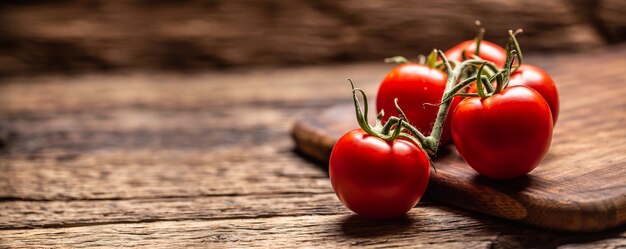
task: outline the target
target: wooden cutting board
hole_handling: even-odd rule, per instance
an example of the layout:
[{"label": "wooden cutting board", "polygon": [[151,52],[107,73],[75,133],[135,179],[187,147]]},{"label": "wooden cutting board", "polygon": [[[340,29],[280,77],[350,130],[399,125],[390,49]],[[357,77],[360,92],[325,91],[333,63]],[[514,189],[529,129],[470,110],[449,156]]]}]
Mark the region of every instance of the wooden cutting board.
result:
[{"label": "wooden cutting board", "polygon": [[[540,166],[527,176],[509,181],[496,181],[480,176],[467,165],[451,145],[434,162],[438,170],[432,173],[426,197],[468,209],[507,219],[518,221],[552,229],[584,232],[601,231],[626,223],[626,100],[626,48],[616,52],[595,55],[588,61],[555,60],[559,63],[549,70],[557,83],[561,99],[561,115],[555,128],[550,151]],[[323,162],[327,162],[334,143],[345,132],[357,127],[353,104],[343,104],[302,118],[295,123],[292,134],[300,151]],[[370,112],[370,121],[374,118]]]}]

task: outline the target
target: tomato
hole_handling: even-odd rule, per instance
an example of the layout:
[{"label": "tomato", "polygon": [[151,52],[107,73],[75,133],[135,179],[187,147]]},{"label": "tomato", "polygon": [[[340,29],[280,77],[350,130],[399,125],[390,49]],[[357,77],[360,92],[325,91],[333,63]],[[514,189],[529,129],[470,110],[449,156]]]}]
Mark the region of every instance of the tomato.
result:
[{"label": "tomato", "polygon": [[553,123],[555,124],[558,118],[559,110],[559,98],[555,83],[549,75],[543,69],[527,64],[523,64],[510,76],[509,86],[521,85],[530,87],[543,96],[550,108],[553,119]]},{"label": "tomato", "polygon": [[330,157],[329,172],[332,185],[338,197],[344,205],[356,213],[365,217],[381,219],[397,217],[403,215],[416,205],[424,194],[430,175],[429,161],[424,151],[414,143],[404,139],[396,139],[392,141],[386,141],[366,133],[360,128],[351,131],[342,136],[335,144]]},{"label": "tomato", "polygon": [[548,104],[540,94],[531,88],[523,86],[511,86],[488,98],[472,97],[464,99],[453,112],[451,128],[453,139],[459,153],[470,166],[482,175],[496,179],[509,179],[525,175],[537,167],[547,153],[551,142],[553,126],[552,116]]},{"label": "tomato", "polygon": [[[480,46],[479,57],[485,60],[493,62],[497,67],[502,68],[506,62],[506,58],[507,54],[505,49],[498,45],[494,43],[488,41],[482,40]],[[475,54],[476,44],[475,40],[467,40],[469,41],[464,41],[450,49],[445,52],[446,57],[453,60],[462,61],[462,53],[463,49],[467,50],[465,54],[467,58],[471,58]]]},{"label": "tomato", "polygon": [[[509,82],[509,86],[516,86],[520,85],[530,87],[541,95],[546,101],[550,108],[553,119],[553,124],[555,124],[557,120],[559,112],[559,98],[555,83],[549,75],[539,67],[527,64],[522,64],[516,71],[512,73]],[[471,93],[476,93],[476,85],[474,82],[467,91]],[[493,85],[495,88],[495,83]]]},{"label": "tomato", "polygon": [[[437,114],[439,107],[435,104],[439,104],[444,93],[447,76],[441,71],[421,64],[407,63],[398,66],[391,70],[383,80],[379,88],[376,103],[378,112],[384,110],[385,114],[384,121],[391,116],[399,116],[394,103],[394,99],[398,97],[398,103],[406,115],[409,123],[416,127],[422,133],[427,136],[431,133]],[[445,145],[451,141],[450,130],[450,120],[448,117],[444,124],[444,129],[440,141],[441,145]],[[455,98],[450,105],[452,111],[460,101],[460,98]]]}]

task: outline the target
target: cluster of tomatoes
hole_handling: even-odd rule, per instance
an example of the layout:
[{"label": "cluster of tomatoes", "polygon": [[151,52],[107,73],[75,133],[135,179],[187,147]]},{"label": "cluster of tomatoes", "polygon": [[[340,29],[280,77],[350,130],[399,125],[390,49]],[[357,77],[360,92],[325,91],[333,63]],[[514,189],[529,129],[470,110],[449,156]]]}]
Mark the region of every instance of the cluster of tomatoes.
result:
[{"label": "cluster of tomatoes", "polygon": [[[548,74],[538,67],[522,63],[522,54],[514,32],[509,31],[510,38],[505,49],[493,43],[482,40],[482,32],[473,40],[463,42],[445,52],[434,50],[427,60],[423,56],[420,64],[406,61],[389,72],[380,85],[376,101],[378,113],[376,125],[370,125],[367,120],[367,99],[364,92],[352,86],[357,119],[361,128],[348,132],[337,141],[331,153],[329,169],[331,183],[338,197],[348,208],[361,215],[373,218],[393,218],[404,214],[417,204],[425,192],[430,175],[431,156],[435,156],[438,149],[452,142],[468,165],[485,177],[502,180],[524,176],[538,166],[548,151],[559,110],[558,94],[554,83]],[[357,93],[361,93],[365,106],[362,112]]]}]

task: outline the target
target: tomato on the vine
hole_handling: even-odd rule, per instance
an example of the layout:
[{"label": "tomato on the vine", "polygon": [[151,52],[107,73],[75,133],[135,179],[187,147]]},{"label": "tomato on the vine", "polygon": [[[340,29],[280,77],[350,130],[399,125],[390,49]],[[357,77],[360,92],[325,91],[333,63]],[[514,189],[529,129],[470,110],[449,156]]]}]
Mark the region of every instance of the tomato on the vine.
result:
[{"label": "tomato on the vine", "polygon": [[509,179],[525,175],[537,167],[548,151],[552,139],[553,122],[551,112],[547,103],[539,93],[531,88],[524,86],[511,86],[487,98],[475,97],[465,98],[455,109],[452,116],[452,137],[459,153],[470,166],[482,175],[496,179]]},{"label": "tomato on the vine", "polygon": [[330,156],[329,171],[331,183],[338,197],[344,205],[358,214],[366,217],[380,219],[398,217],[407,212],[417,204],[423,195],[427,186],[430,174],[429,161],[427,156],[421,148],[411,141],[400,138],[390,141],[386,141],[378,137],[368,134],[359,128],[351,131],[342,136],[336,143]]},{"label": "tomato on the vine", "polygon": [[[501,68],[505,65],[507,53],[505,49],[498,45],[494,43],[485,40],[481,40],[478,56],[484,60],[493,62],[497,67]],[[463,61],[462,53],[464,49],[466,58],[471,58],[475,54],[476,48],[476,40],[468,40],[458,44],[445,52],[446,58],[458,61]]]},{"label": "tomato on the vine", "polygon": [[[394,104],[394,100],[396,97],[402,106],[407,118],[408,122],[414,126],[420,131],[426,135],[430,134],[438,112],[440,102],[445,89],[446,81],[446,74],[439,70],[422,64],[408,63],[399,65],[390,71],[383,80],[379,88],[376,102],[377,112],[384,110],[386,116],[399,116]],[[450,130],[450,118],[445,121],[440,141],[443,146],[451,141]],[[453,110],[460,101],[460,98],[454,98],[451,105]]]}]

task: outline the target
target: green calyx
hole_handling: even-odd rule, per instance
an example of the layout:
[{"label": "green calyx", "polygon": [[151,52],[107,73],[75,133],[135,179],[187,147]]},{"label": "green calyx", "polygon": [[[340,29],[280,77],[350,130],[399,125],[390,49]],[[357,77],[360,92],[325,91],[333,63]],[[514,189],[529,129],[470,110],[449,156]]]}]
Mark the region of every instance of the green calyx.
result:
[{"label": "green calyx", "polygon": [[[506,46],[507,55],[504,67],[502,70],[497,70],[495,74],[488,73],[484,74],[484,68],[486,64],[481,65],[481,66],[474,77],[476,79],[478,96],[482,98],[487,98],[502,91],[508,86],[511,74],[517,70],[522,63],[522,55],[519,43],[515,36],[523,31],[520,28],[516,31],[509,30],[509,41]],[[495,90],[492,86],[492,83],[495,79],[496,85]],[[518,63],[515,63],[516,59]]]},{"label": "green calyx", "polygon": [[[423,147],[426,142],[426,136],[425,136],[413,126],[407,122],[406,116],[398,104],[398,100],[394,98],[395,105],[400,117],[391,116],[384,125],[382,123],[382,119],[384,115],[384,110],[378,113],[376,123],[373,127],[370,125],[367,119],[368,111],[368,103],[366,94],[360,88],[355,88],[352,80],[347,80],[351,83],[353,99],[356,113],[357,121],[361,129],[370,135],[377,137],[386,141],[392,141],[398,138],[403,138],[411,141],[421,148],[426,150],[429,154],[433,154],[428,149]],[[364,104],[363,110],[356,92],[360,93]]]},{"label": "green calyx", "polygon": [[[353,81],[349,80],[352,88],[352,92],[356,113],[357,122],[361,128],[367,133],[371,135],[382,139],[387,141],[391,141],[396,139],[399,135],[402,128],[401,124],[403,120],[401,117],[396,123],[395,126],[396,127],[392,134],[387,134],[383,133],[383,127],[380,121],[384,114],[382,110],[377,116],[377,121],[376,126],[371,126],[368,122],[367,118],[368,108],[368,103],[366,95],[363,90],[354,87]],[[357,94],[357,92],[361,94],[364,104],[364,109],[362,112],[360,103]],[[389,121],[388,124],[392,124]]]},{"label": "green calyx", "polygon": [[[383,126],[382,119],[384,115],[384,109],[377,116],[377,120],[375,126],[371,126],[368,122],[367,118],[368,110],[368,106],[367,97],[363,90],[354,87],[353,83],[349,78],[348,80],[351,85],[354,104],[358,123],[362,130],[371,135],[387,141],[392,141],[399,138],[405,139],[410,141],[425,151],[430,164],[433,168],[435,172],[437,171],[430,157],[435,153],[422,145],[429,144],[429,138],[426,137],[413,126],[406,121],[406,116],[398,104],[398,98],[394,99],[395,106],[398,112],[400,117],[391,116]],[[365,106],[362,112],[357,92],[361,94]]]}]

